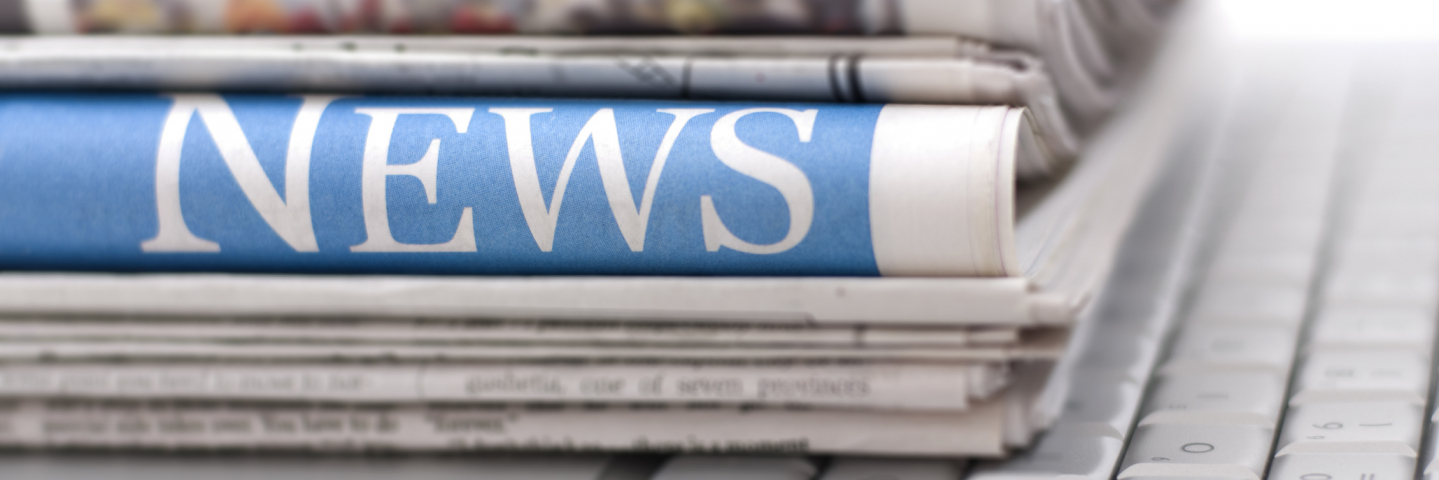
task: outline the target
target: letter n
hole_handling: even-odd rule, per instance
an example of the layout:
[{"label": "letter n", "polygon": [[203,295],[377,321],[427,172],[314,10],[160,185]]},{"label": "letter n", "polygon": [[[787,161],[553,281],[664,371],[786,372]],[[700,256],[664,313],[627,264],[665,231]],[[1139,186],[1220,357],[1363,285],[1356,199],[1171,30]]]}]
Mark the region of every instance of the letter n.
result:
[{"label": "letter n", "polygon": [[339,97],[327,96],[305,96],[292,128],[285,167],[285,195],[283,199],[269,180],[233,112],[221,97],[213,94],[172,95],[174,102],[163,125],[156,161],[156,196],[158,215],[158,232],[155,237],[141,243],[144,252],[219,252],[218,243],[195,236],[186,225],[181,209],[179,180],[183,144],[193,116],[197,113],[212,137],[225,163],[251,205],[277,235],[298,252],[318,252],[309,205],[308,181],[311,150],[320,118],[327,105]]}]

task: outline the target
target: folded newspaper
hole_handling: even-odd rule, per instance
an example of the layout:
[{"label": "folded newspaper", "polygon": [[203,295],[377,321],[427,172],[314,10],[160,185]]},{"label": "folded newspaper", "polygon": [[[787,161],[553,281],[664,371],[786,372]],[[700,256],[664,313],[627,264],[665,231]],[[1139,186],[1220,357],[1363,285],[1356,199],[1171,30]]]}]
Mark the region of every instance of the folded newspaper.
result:
[{"label": "folded newspaper", "polygon": [[[4,98],[5,222],[22,227],[0,231],[0,311],[5,312],[0,396],[15,398],[2,442],[20,446],[126,446],[140,448],[351,448],[413,450],[472,448],[841,452],[898,455],[998,455],[1025,443],[1044,420],[1032,412],[1048,368],[1063,353],[1070,324],[1103,278],[1124,227],[1154,174],[1161,135],[1098,151],[1072,167],[1057,164],[1026,133],[1026,111],[1010,107],[897,106],[373,97],[27,93]],[[653,272],[834,276],[336,276],[314,272],[624,273],[633,263]],[[525,213],[524,184],[539,202]],[[253,274],[183,273],[191,270],[270,272]],[[858,202],[837,213],[825,201]],[[625,227],[642,211],[643,231]]]},{"label": "folded newspaper", "polygon": [[0,182],[1,220],[15,227],[0,231],[0,266],[7,270],[524,275],[531,277],[119,276],[4,274],[0,299],[41,310],[199,314],[414,314],[567,320],[768,321],[828,324],[1065,325],[1091,294],[1155,166],[1129,158],[1095,159],[1069,169],[1034,138],[1026,110],[1008,107],[810,104],[750,104],[459,98],[26,93],[0,97]]},{"label": "folded newspaper", "polygon": [[[128,36],[37,36],[0,39],[0,105],[0,283],[0,447],[417,451],[475,450],[828,453],[898,456],[998,456],[1027,445],[1055,412],[1068,343],[1084,334],[1076,323],[1104,281],[1124,233],[1156,175],[1176,119],[1168,112],[1126,116],[1127,136],[1084,137],[1109,110],[1144,42],[1156,37],[1162,10],[1149,1],[618,1],[2,0],[0,30],[47,34],[122,33]],[[177,33],[519,33],[514,36],[140,36]],[[875,35],[861,36],[533,36],[655,33]]]}]

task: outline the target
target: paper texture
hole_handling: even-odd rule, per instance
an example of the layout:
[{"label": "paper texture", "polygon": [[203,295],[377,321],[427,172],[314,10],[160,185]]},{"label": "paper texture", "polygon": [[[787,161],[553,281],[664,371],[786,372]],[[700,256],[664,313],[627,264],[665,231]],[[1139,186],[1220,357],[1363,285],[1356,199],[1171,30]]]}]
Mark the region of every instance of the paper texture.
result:
[{"label": "paper texture", "polygon": [[1048,323],[1067,324],[1071,319],[1061,315],[1049,318],[1036,315],[1047,311],[1023,278],[972,279],[900,278],[866,279],[838,278],[560,277],[287,276],[271,275],[199,274],[146,275],[26,273],[0,272],[0,312],[10,314],[201,315],[205,316],[264,315],[448,316],[496,319],[510,318],[568,320],[708,323],[723,322],[755,322],[797,325],[999,325],[1030,326]]},{"label": "paper texture", "polygon": [[815,410],[631,407],[540,407],[417,405],[351,406],[206,402],[14,401],[0,412],[0,444],[14,447],[85,448],[223,449],[413,451],[517,450],[733,453],[831,453],[920,456],[997,456],[1005,453],[1003,402],[978,403],[969,411],[952,414]]},{"label": "paper texture", "polygon": [[596,359],[639,361],[841,361],[872,361],[989,362],[1055,358],[1062,353],[1067,333],[1061,329],[1037,333],[1016,345],[977,346],[966,348],[778,348],[770,347],[700,348],[653,345],[599,346],[499,344],[495,345],[449,345],[314,343],[271,343],[249,344],[149,341],[58,340],[54,341],[0,341],[0,359],[33,361],[47,358],[59,360],[95,360],[109,358],[152,359],[213,359],[313,361],[393,359],[411,361],[466,360],[503,361],[586,361]]},{"label": "paper texture", "polygon": [[959,348],[977,345],[1005,345],[1019,342],[1019,329],[1002,327],[950,328],[821,327],[803,324],[593,321],[543,321],[440,318],[394,318],[321,315],[294,317],[174,317],[152,316],[124,317],[37,317],[0,319],[0,327],[11,340],[42,341],[56,340],[262,342],[266,341],[363,342],[463,345],[504,343],[519,344],[658,345],[708,347],[770,346],[775,347],[927,348]]},{"label": "paper texture", "polygon": [[858,364],[854,365],[729,363],[692,365],[585,363],[525,364],[468,364],[438,363],[407,365],[361,364],[273,364],[219,363],[154,363],[34,365],[15,364],[0,366],[0,397],[304,401],[360,403],[451,402],[630,403],[640,402],[678,404],[699,402],[729,405],[796,405],[848,409],[964,411],[971,400],[989,397],[1008,380],[1002,365]]}]

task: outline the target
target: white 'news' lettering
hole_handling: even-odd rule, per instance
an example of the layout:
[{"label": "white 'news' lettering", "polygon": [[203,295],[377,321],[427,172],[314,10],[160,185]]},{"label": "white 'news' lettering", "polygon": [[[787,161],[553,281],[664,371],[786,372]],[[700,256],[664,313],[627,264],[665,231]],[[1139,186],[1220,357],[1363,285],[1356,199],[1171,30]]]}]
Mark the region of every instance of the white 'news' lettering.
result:
[{"label": "white 'news' lettering", "polygon": [[532,142],[530,119],[533,114],[552,112],[551,108],[490,108],[490,112],[503,116],[510,164],[522,212],[534,239],[541,251],[552,251],[555,231],[565,191],[575,164],[586,143],[593,143],[602,182],[613,215],[631,251],[643,251],[645,234],[655,192],[661,174],[673,145],[686,123],[696,116],[712,112],[712,109],[662,109],[657,111],[674,116],[651,165],[639,207],[636,207],[626,174],[613,110],[608,108],[597,111],[582,128],[564,160],[548,207],[541,191]]},{"label": "white 'news' lettering", "polygon": [[[179,173],[186,131],[196,113],[208,130],[223,159],[250,204],[276,234],[297,252],[318,252],[309,203],[309,167],[314,138],[323,112],[338,96],[304,96],[291,131],[285,166],[285,195],[283,200],[267,177],[235,115],[223,99],[213,94],[177,94],[163,126],[156,161],[157,235],[141,243],[144,252],[219,252],[220,245],[192,234],[185,222],[180,206]],[[679,134],[690,120],[714,109],[658,109],[673,117],[652,162],[638,207],[631,193],[613,109],[600,109],[585,123],[569,149],[548,203],[541,192],[530,125],[533,114],[552,112],[552,108],[492,108],[488,111],[503,117],[510,166],[522,213],[539,249],[551,252],[563,196],[576,163],[586,144],[593,144],[601,179],[614,219],[631,251],[643,252],[648,221],[660,177]],[[712,252],[724,247],[751,254],[773,254],[791,249],[803,240],[813,223],[814,201],[812,188],[806,174],[787,160],[744,143],[734,130],[740,118],[757,113],[783,114],[795,124],[800,142],[810,142],[818,110],[755,108],[727,113],[716,122],[710,134],[711,147],[720,161],[728,167],[777,189],[787,204],[790,223],[785,237],[772,244],[756,244],[737,238],[718,216],[711,195],[701,195],[701,224],[706,250]],[[388,152],[399,115],[446,115],[460,133],[466,133],[475,108],[357,108],[355,112],[372,117],[363,154],[361,189],[367,240],[350,248],[354,252],[476,252],[472,207],[464,207],[453,238],[439,244],[409,244],[396,241],[390,232],[385,185],[389,176],[413,176],[422,183],[428,202],[435,205],[440,139],[432,139],[425,154],[415,163],[390,165]]]},{"label": "white 'news' lettering", "polygon": [[454,123],[458,133],[465,133],[474,112],[474,108],[357,108],[356,113],[371,116],[371,122],[364,149],[361,179],[361,192],[367,237],[365,242],[351,247],[352,252],[476,252],[476,246],[471,207],[464,207],[455,233],[449,241],[437,244],[409,244],[396,241],[391,234],[387,209],[386,183],[389,176],[396,175],[414,176],[422,183],[429,204],[436,204],[436,187],[440,140],[432,139],[426,152],[419,161],[409,164],[391,165],[388,160],[393,131],[400,115],[444,115]]},{"label": "white 'news' lettering", "polygon": [[765,183],[778,190],[788,207],[790,224],[787,233],[780,241],[769,244],[754,244],[738,238],[726,227],[716,211],[712,197],[708,195],[701,196],[701,223],[706,250],[712,252],[724,247],[750,254],[771,254],[783,252],[792,248],[805,238],[813,221],[814,201],[811,185],[803,171],[784,159],[746,144],[738,138],[735,129],[737,122],[745,116],[757,113],[775,113],[785,115],[795,124],[800,142],[810,142],[818,110],[797,110],[773,108],[753,108],[736,111],[725,115],[716,122],[711,133],[711,148],[722,163],[740,173]]},{"label": "white 'news' lettering", "polygon": [[158,231],[156,236],[140,243],[143,252],[219,252],[218,243],[195,236],[186,225],[181,208],[179,179],[183,145],[191,118],[197,113],[208,130],[225,163],[253,207],[276,234],[297,252],[317,252],[318,247],[311,219],[308,190],[310,157],[316,130],[325,108],[338,97],[330,96],[305,96],[292,128],[285,166],[285,195],[283,200],[269,180],[233,112],[221,97],[213,94],[172,95],[174,102],[163,124],[156,160],[156,196],[158,215]]}]

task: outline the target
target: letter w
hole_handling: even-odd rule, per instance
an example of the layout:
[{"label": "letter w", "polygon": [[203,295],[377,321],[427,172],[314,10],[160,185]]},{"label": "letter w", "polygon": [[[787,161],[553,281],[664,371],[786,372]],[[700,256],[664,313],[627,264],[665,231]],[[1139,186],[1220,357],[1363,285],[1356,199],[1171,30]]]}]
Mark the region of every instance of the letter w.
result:
[{"label": "letter w", "polygon": [[491,108],[490,112],[504,117],[510,164],[520,206],[532,235],[542,252],[552,251],[554,235],[565,190],[575,164],[586,143],[593,142],[603,186],[614,217],[631,251],[642,251],[654,194],[662,171],[675,141],[687,122],[698,115],[713,112],[713,109],[662,109],[657,111],[674,116],[651,165],[639,207],[636,207],[626,174],[613,110],[606,108],[595,113],[582,128],[564,160],[548,208],[541,192],[532,143],[530,118],[533,114],[551,112],[549,108]]},{"label": "letter w", "polygon": [[224,161],[250,203],[274,232],[297,252],[316,252],[318,247],[312,224],[309,204],[308,181],[311,150],[320,118],[327,105],[339,97],[329,96],[306,96],[293,124],[286,160],[284,200],[279,194],[264,172],[235,115],[222,98],[212,94],[173,95],[174,103],[163,125],[156,161],[156,194],[159,226],[157,235],[141,244],[144,252],[219,252],[218,243],[197,237],[187,227],[181,209],[179,179],[183,145],[192,116],[197,113],[209,131]]}]

